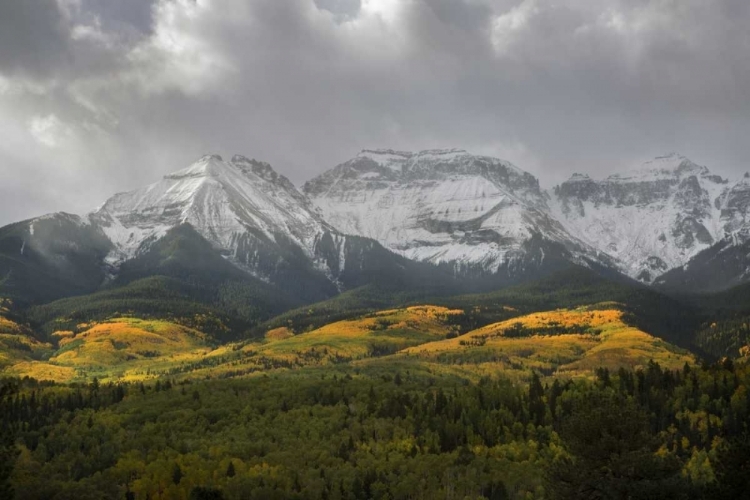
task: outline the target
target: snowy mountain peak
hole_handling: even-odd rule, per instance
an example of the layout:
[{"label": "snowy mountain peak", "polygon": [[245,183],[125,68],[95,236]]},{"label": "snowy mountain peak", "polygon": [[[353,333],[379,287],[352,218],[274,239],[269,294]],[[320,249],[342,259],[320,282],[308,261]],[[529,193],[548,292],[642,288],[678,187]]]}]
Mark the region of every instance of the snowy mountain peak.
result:
[{"label": "snowy mountain peak", "polygon": [[429,181],[434,182],[452,179],[482,178],[494,185],[502,185],[506,191],[527,199],[536,198],[536,202],[543,203],[538,180],[532,175],[518,168],[509,162],[490,157],[473,155],[461,149],[426,150],[415,153],[385,149],[364,150],[356,156],[306,183],[303,187],[303,191],[312,198],[346,189],[360,189],[353,184],[366,184],[376,188],[383,187],[383,183],[407,184],[420,181]]},{"label": "snowy mountain peak", "polygon": [[212,160],[218,161],[219,162],[223,161],[222,157],[218,154],[207,154],[203,156],[195,163],[200,162],[206,162]]},{"label": "snowy mountain peak", "polygon": [[688,160],[688,158],[676,152],[672,152],[656,157],[655,158],[644,163],[644,165],[663,163],[672,164],[679,163],[683,161]]},{"label": "snowy mountain peak", "polygon": [[[501,169],[514,172],[514,174],[531,176],[509,162],[490,157],[474,155],[463,149],[452,148],[450,149],[432,149],[416,152],[400,151],[389,149],[364,149],[353,159],[343,164],[360,171],[379,171],[383,168],[390,170],[396,175],[411,176],[428,176],[441,173],[474,174],[484,175],[487,171]],[[484,172],[479,171],[483,166]],[[474,171],[469,173],[473,166]]]},{"label": "snowy mountain peak", "polygon": [[407,151],[400,151],[391,149],[383,148],[376,148],[374,149],[364,149],[356,156],[361,157],[374,158],[385,157],[408,158],[414,154]]},{"label": "snowy mountain peak", "polygon": [[221,171],[226,168],[221,156],[213,154],[204,156],[186,168],[171,173],[164,176],[164,180],[177,180],[189,178],[217,177],[221,175]]},{"label": "snowy mountain peak", "polygon": [[187,223],[225,258],[265,281],[296,283],[301,272],[313,280],[299,288],[303,290],[331,287],[340,289],[380,247],[373,241],[345,235],[369,238],[407,259],[435,264],[469,276],[501,275],[511,278],[569,262],[612,269],[647,283],[664,284],[678,271],[699,267],[719,253],[732,251],[738,262],[750,261],[750,254],[739,254],[750,237],[750,173],[733,184],[679,154],[660,156],[628,171],[597,179],[578,172],[549,192],[541,191],[538,179],[509,162],[456,149],[436,149],[413,152],[369,148],[306,183],[302,192],[268,163],[236,154],[228,162],[218,155],[207,155],[153,184],[111,197],[97,210],[81,218],[63,215],[31,220],[17,252],[47,252],[36,236],[58,227],[88,241],[115,271],[126,261],[147,253],[154,243],[177,227]]},{"label": "snowy mountain peak", "polygon": [[643,181],[650,181],[660,179],[674,179],[694,176],[711,178],[715,182],[727,182],[719,176],[713,175],[707,167],[699,165],[693,162],[688,158],[676,153],[672,153],[668,155],[657,157],[638,166],[625,173],[612,175],[608,178],[612,180]]},{"label": "snowy mountain peak", "polygon": [[88,217],[97,224],[112,242],[114,248],[108,260],[115,265],[140,253],[174,227],[187,222],[217,248],[228,253],[241,264],[253,268],[252,255],[261,247],[273,249],[281,237],[287,243],[296,246],[309,256],[313,255],[317,237],[330,228],[309,205],[306,198],[285,177],[278,174],[267,164],[236,155],[230,162],[225,162],[217,155],[206,155],[186,168],[165,176],[161,181],[133,191],[115,195]]},{"label": "snowy mountain peak", "polygon": [[576,176],[552,190],[550,204],[553,214],[570,232],[601,251],[607,253],[619,261],[622,270],[630,276],[649,283],[667,270],[683,265],[691,258],[723,237],[722,208],[727,185],[726,180],[679,154],[670,154],[653,159],[630,171],[598,180]]},{"label": "snowy mountain peak", "polygon": [[670,171],[678,169],[682,164],[695,165],[690,159],[678,153],[673,152],[668,154],[657,156],[650,160],[646,161],[641,164],[636,166],[633,170],[663,170]]},{"label": "snowy mountain peak", "polygon": [[461,272],[516,272],[531,255],[523,246],[536,237],[577,248],[579,244],[556,222],[548,217],[547,201],[535,177],[506,161],[491,157],[473,155],[461,149],[439,149],[413,153],[393,150],[366,150],[305,184],[303,190],[319,208],[325,219],[343,233],[363,236],[377,240],[387,248],[410,259],[448,265]]}]

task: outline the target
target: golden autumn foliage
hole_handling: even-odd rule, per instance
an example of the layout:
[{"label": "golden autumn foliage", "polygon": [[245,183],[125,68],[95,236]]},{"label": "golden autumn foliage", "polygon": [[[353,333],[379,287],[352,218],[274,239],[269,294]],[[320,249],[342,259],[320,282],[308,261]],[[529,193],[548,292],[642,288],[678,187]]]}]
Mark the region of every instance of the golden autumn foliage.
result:
[{"label": "golden autumn foliage", "polygon": [[49,346],[46,360],[16,355],[13,359],[0,359],[0,365],[8,366],[22,362],[13,368],[13,374],[51,377],[55,380],[85,380],[95,376],[102,380],[142,380],[166,374],[179,378],[240,376],[261,373],[271,370],[350,363],[356,367],[392,371],[397,367],[437,372],[473,378],[501,374],[525,381],[533,370],[547,376],[588,377],[599,367],[633,369],[645,366],[653,360],[670,369],[681,368],[685,362],[695,362],[692,355],[625,323],[623,312],[614,305],[600,304],[592,307],[539,312],[488,325],[459,336],[459,323],[464,311],[427,305],[377,311],[355,319],[334,322],[309,332],[295,335],[286,326],[269,330],[261,341],[213,346],[206,335],[195,329],[165,321],[124,318],[81,324],[78,331],[57,331],[52,336],[59,344],[56,352]]},{"label": "golden autumn foliage", "polygon": [[266,338],[274,341],[264,345],[247,345],[245,350],[267,358],[281,359],[299,364],[319,364],[363,358],[375,355],[390,354],[409,346],[443,338],[455,328],[449,324],[450,316],[463,314],[463,311],[434,306],[415,306],[405,308],[380,311],[358,319],[341,321],[333,323],[307,333],[291,336],[286,328],[278,328],[269,332]]},{"label": "golden autumn foliage", "polygon": [[33,361],[25,361],[13,365],[5,371],[5,374],[12,376],[26,377],[27,376],[39,380],[47,380],[61,383],[68,382],[72,382],[76,377],[77,372],[73,367],[60,366],[49,363]]},{"label": "golden autumn foliage", "polygon": [[52,351],[52,345],[40,342],[31,336],[32,332],[30,328],[26,325],[21,324],[3,315],[9,313],[8,309],[12,303],[7,299],[0,299],[0,368],[5,367],[39,358]]},{"label": "golden autumn foliage", "polygon": [[51,337],[62,340],[63,339],[71,338],[75,336],[75,332],[68,330],[59,330],[52,333]]},{"label": "golden autumn foliage", "polygon": [[285,327],[278,327],[270,330],[266,332],[265,337],[266,341],[272,341],[283,340],[294,336],[294,334],[289,328]]},{"label": "golden autumn foliage", "polygon": [[9,312],[7,308],[3,307],[0,307],[0,334],[27,335],[31,335],[31,330],[27,325],[21,324],[13,320],[6,316]]},{"label": "golden autumn foliage", "polygon": [[21,326],[7,318],[0,316],[0,332],[5,333],[19,334],[22,333]]},{"label": "golden autumn foliage", "polygon": [[687,362],[694,363],[694,357],[687,352],[626,324],[623,319],[623,312],[616,309],[579,308],[540,312],[483,327],[460,337],[433,342],[403,350],[402,356],[415,357],[443,369],[463,374],[490,375],[501,371],[524,380],[533,369],[549,376],[590,376],[596,368],[603,367],[616,370],[620,367],[634,369],[645,366],[653,360],[670,369],[680,368]]},{"label": "golden autumn foliage", "polygon": [[135,318],[115,318],[104,322],[81,325],[84,329],[78,333],[67,331],[54,332],[53,337],[58,339],[58,348],[47,361],[33,361],[14,366],[11,373],[59,381],[96,376],[102,380],[120,379],[133,380],[148,378],[154,373],[184,360],[207,355],[212,349],[206,335],[196,330],[164,321],[146,320]]},{"label": "golden autumn foliage", "polygon": [[42,358],[44,356],[52,352],[53,348],[50,344],[42,343],[31,337],[24,335],[10,334],[0,333],[0,368],[14,365],[20,363]]}]

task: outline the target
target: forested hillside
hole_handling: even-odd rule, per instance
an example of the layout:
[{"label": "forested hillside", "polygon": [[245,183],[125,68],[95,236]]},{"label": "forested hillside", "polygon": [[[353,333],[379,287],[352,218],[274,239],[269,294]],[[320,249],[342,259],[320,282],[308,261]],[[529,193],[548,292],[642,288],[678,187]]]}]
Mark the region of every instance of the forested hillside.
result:
[{"label": "forested hillside", "polygon": [[225,280],[220,261],[206,269],[167,251],[153,261],[165,274],[142,278],[137,272],[119,286],[26,309],[7,298],[0,305],[0,413],[3,425],[0,497],[23,499],[200,499],[204,498],[395,499],[431,498],[512,499],[582,498],[597,491],[595,498],[738,498],[748,486],[750,372],[741,347],[746,310],[741,293],[699,297],[667,296],[626,280],[611,281],[583,268],[570,268],[531,283],[480,294],[452,295],[434,286],[407,288],[369,285],[263,320],[292,306],[277,300],[276,289],[260,282]]},{"label": "forested hillside", "polygon": [[125,498],[350,499],[474,498],[503,499],[582,498],[596,490],[598,498],[741,498],[748,488],[749,367],[727,364],[666,370],[653,363],[640,370],[599,371],[593,380],[542,382],[534,376],[528,385],[515,385],[498,376],[471,383],[453,376],[423,376],[404,371],[376,376],[359,375],[353,369],[318,369],[242,379],[175,383],[167,378],[148,384],[82,385],[66,386],[5,379],[0,392],[3,438],[2,498],[39,499]]}]

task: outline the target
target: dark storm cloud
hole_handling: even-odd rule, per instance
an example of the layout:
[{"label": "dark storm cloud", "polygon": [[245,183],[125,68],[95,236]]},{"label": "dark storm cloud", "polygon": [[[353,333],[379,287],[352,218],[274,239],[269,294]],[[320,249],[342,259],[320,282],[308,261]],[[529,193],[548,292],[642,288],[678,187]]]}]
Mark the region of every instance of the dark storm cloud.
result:
[{"label": "dark storm cloud", "polygon": [[7,0],[0,3],[0,71],[6,74],[29,73],[34,75],[47,74],[63,63],[66,56],[66,49],[68,41],[68,35],[62,13],[55,0]]},{"label": "dark storm cloud", "polygon": [[[115,192],[148,183],[208,152],[239,153],[265,160],[299,183],[371,146],[410,149],[457,147],[508,159],[541,177],[544,185],[559,182],[575,171],[602,176],[666,152],[678,151],[724,175],[737,176],[750,167],[750,62],[750,1],[656,0],[547,1],[537,0],[243,0],[165,0],[122,2],[99,0],[62,1],[28,18],[39,26],[58,26],[57,35],[40,42],[61,65],[38,63],[47,56],[28,41],[0,60],[0,128],[8,139],[0,147],[0,170],[16,193],[30,193],[14,199],[12,217],[58,209],[83,212]],[[0,222],[11,221],[10,202],[0,197]],[[30,180],[36,176],[48,180],[49,189]]]}]

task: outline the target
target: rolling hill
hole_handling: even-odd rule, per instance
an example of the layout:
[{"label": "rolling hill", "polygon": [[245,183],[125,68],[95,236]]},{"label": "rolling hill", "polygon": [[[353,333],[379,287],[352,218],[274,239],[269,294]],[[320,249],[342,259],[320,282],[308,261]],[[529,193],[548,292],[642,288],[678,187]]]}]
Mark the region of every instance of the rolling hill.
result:
[{"label": "rolling hill", "polygon": [[604,368],[614,372],[623,367],[630,370],[645,369],[651,360],[670,370],[681,369],[685,363],[695,363],[695,357],[689,353],[626,323],[623,311],[617,308],[618,304],[606,303],[588,307],[539,312],[488,325],[458,337],[423,344],[403,350],[397,356],[407,367],[409,362],[426,362],[436,370],[440,369],[479,376],[493,376],[499,374],[527,381],[532,371],[546,376],[568,378],[593,375],[597,369]]}]

